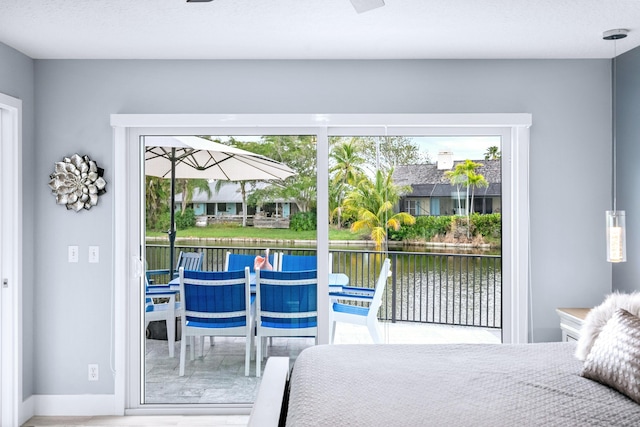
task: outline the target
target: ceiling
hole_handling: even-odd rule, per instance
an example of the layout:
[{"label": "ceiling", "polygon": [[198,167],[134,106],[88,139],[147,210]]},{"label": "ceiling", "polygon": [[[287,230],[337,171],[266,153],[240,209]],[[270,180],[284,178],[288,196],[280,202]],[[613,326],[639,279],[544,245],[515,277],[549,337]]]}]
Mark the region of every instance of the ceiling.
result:
[{"label": "ceiling", "polygon": [[[640,45],[640,0],[385,0],[385,6],[358,15],[349,0],[217,0],[207,3],[187,3],[181,0],[0,0],[0,41],[33,58],[166,59],[413,59],[434,58],[449,59],[472,58],[610,58]],[[602,40],[602,32],[616,28],[630,29],[628,38],[614,42]]]}]

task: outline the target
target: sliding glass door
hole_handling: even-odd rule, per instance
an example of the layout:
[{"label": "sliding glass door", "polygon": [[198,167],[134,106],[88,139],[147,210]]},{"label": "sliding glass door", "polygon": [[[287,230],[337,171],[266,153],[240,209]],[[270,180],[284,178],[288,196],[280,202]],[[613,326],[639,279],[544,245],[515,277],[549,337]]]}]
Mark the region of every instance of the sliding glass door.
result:
[{"label": "sliding glass door", "polygon": [[[401,212],[414,218],[456,216],[481,206],[484,214],[494,214],[499,204],[502,217],[502,308],[500,315],[504,342],[526,342],[526,288],[528,221],[527,169],[529,116],[525,115],[336,115],[252,115],[181,117],[124,115],[114,117],[116,149],[116,175],[123,178],[115,184],[116,202],[116,252],[122,255],[116,261],[116,319],[129,319],[123,325],[136,340],[127,340],[121,329],[116,329],[116,368],[116,384],[126,384],[123,403],[130,411],[153,411],[160,406],[178,413],[189,412],[194,404],[211,411],[235,409],[241,413],[251,407],[246,398],[235,398],[234,386],[210,399],[186,402],[178,399],[189,395],[188,381],[182,378],[184,390],[169,390],[175,402],[151,403],[145,392],[145,382],[155,374],[144,366],[148,343],[144,337],[144,262],[155,263],[147,254],[146,225],[139,220],[146,216],[143,156],[143,138],[154,136],[218,136],[241,135],[258,139],[301,134],[314,140],[316,153],[316,236],[315,249],[318,271],[318,343],[329,343],[329,275],[330,271],[347,273],[351,284],[369,285],[379,272],[381,260],[391,258],[393,279],[388,280],[381,311],[383,342],[398,341],[391,328],[400,321],[411,323],[424,323],[434,320],[426,314],[444,303],[448,313],[448,300],[436,300],[429,281],[419,288],[408,289],[402,285],[410,280],[396,274],[412,274],[418,265],[432,266],[435,260],[410,259],[396,251],[390,243],[398,241],[411,225],[402,220],[397,230],[392,218]],[[402,160],[392,156],[395,147],[403,147],[399,154],[411,153],[418,140],[441,136],[497,138],[490,147],[497,146],[503,160],[501,167],[502,194],[499,201],[488,193],[483,193],[480,205],[480,188],[474,188],[473,201],[466,194],[467,187],[456,188],[447,195],[423,197],[418,192],[420,186],[431,182],[402,183],[400,170],[416,159]],[[392,209],[377,210],[375,223],[354,230],[353,225],[360,219],[346,201],[364,195],[351,194],[357,187],[357,182],[335,176],[339,159],[335,148],[356,138],[370,145],[366,152],[368,188],[379,189],[384,206],[393,205]],[[214,201],[192,201],[190,207],[196,216],[221,216],[257,215],[258,211],[276,219],[292,212],[294,206],[289,199],[281,198],[262,203],[215,201],[216,207],[207,206]],[[337,231],[351,233],[356,230],[367,243],[366,248],[356,250],[330,245],[329,234]],[[216,377],[210,371],[197,388],[221,385],[226,379]],[[156,345],[158,352],[166,352],[167,365],[178,364],[179,357],[169,358],[167,341]],[[222,265],[219,256],[204,260],[205,269],[218,269]],[[241,388],[257,387],[255,377],[240,376]],[[206,357],[216,354],[216,345],[205,342]],[[453,293],[455,301],[461,302],[459,286],[443,291]],[[461,306],[451,305],[454,319],[460,319]],[[206,363],[204,358],[193,360],[193,366]],[[383,224],[379,232],[371,233],[377,225]],[[433,163],[438,154],[428,152]],[[139,186],[130,185],[139,176]],[[267,247],[259,242],[258,247],[262,252]],[[304,189],[311,190],[312,184],[306,183]],[[377,245],[375,236],[384,238]],[[428,267],[424,276],[433,274]],[[385,181],[395,186],[384,187]]]}]

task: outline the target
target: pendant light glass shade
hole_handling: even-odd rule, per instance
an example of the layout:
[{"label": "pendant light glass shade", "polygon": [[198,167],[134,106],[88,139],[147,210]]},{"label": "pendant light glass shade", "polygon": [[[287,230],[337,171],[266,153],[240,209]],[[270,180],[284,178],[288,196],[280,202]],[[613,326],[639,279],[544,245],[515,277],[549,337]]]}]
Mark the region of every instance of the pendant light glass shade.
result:
[{"label": "pendant light glass shade", "polygon": [[619,262],[626,262],[626,254],[625,211],[606,211],[606,231],[607,253],[607,261],[616,263]]}]

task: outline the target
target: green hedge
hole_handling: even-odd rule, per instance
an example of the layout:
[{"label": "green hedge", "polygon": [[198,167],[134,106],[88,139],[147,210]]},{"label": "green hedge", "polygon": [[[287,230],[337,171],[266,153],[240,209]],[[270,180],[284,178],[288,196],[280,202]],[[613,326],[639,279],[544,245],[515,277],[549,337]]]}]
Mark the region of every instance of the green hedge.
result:
[{"label": "green hedge", "polygon": [[389,240],[400,241],[410,239],[423,239],[427,241],[431,239],[436,235],[445,235],[450,229],[452,217],[448,216],[418,216],[414,225],[402,225],[399,230],[389,230]]},{"label": "green hedge", "polygon": [[471,220],[475,227],[476,232],[484,237],[489,237],[498,239],[501,238],[502,223],[501,222],[501,213],[485,214],[481,214],[475,213],[471,215]]},{"label": "green hedge", "polygon": [[317,229],[317,216],[315,212],[301,212],[291,215],[290,218],[289,229],[296,231],[309,231]]},{"label": "green hedge", "polygon": [[[428,241],[437,235],[443,236],[451,230],[451,225],[454,220],[460,225],[466,225],[466,217],[452,216],[418,216],[414,225],[402,225],[399,230],[389,230],[389,239],[394,241],[411,240],[416,240],[418,239]],[[489,237],[497,239],[501,238],[501,214],[497,213],[493,214],[480,214],[474,213],[471,217],[471,232],[475,235],[479,234],[485,237]]]},{"label": "green hedge", "polygon": [[[175,213],[175,221],[177,230],[181,230],[189,228],[194,227],[196,222],[194,210],[188,207],[183,214],[180,210]],[[153,229],[156,231],[167,231],[170,227],[170,212],[167,211],[161,215],[156,225]]]}]

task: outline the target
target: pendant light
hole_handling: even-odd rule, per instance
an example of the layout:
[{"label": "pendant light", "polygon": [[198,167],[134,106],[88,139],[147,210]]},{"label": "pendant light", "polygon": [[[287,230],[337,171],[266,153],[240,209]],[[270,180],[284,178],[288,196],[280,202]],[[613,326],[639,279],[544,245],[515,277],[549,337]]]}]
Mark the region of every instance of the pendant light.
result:
[{"label": "pendant light", "polygon": [[616,29],[603,32],[603,40],[614,40],[614,55],[612,61],[612,209],[606,211],[606,245],[607,261],[613,263],[626,262],[626,253],[625,210],[616,210],[616,197],[617,193],[616,178],[616,148],[617,143],[616,138],[616,48],[615,41],[626,37],[628,32],[626,29]]}]

